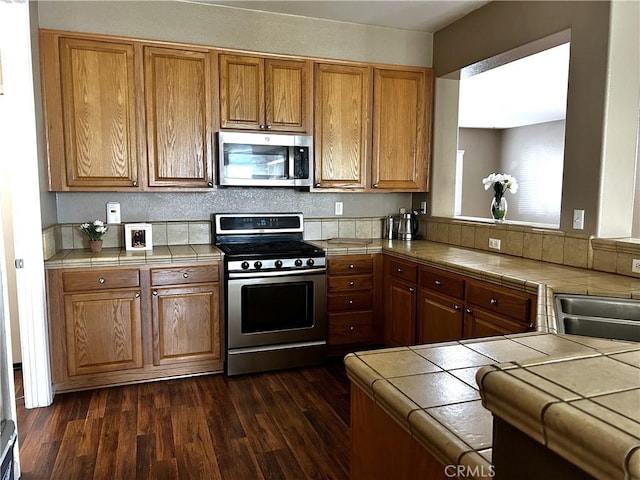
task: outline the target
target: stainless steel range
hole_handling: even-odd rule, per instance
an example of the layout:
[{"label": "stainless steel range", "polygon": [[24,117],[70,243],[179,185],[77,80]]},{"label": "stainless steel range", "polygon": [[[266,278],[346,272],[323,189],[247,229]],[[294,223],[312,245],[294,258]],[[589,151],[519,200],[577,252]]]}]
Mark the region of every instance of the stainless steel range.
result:
[{"label": "stainless steel range", "polygon": [[326,303],[326,264],[323,250],[303,241],[303,215],[299,213],[281,213],[277,214],[214,214],[215,244],[225,252],[226,310],[226,372],[231,375],[317,364],[324,360],[327,332]]}]

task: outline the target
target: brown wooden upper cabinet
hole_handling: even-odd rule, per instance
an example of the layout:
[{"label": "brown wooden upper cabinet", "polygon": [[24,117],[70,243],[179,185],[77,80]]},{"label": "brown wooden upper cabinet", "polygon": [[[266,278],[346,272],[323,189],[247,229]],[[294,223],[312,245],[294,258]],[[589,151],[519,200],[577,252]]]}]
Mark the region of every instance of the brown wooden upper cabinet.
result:
[{"label": "brown wooden upper cabinet", "polygon": [[41,52],[46,126],[50,167],[50,190],[127,189],[137,190],[139,185],[139,158],[135,82],[134,43],[62,37],[54,33],[46,32],[41,35]]},{"label": "brown wooden upper cabinet", "polygon": [[308,133],[311,128],[311,108],[312,103],[311,80],[311,61],[260,57],[256,56],[221,54],[219,58],[220,92],[220,128]]},{"label": "brown wooden upper cabinet", "polygon": [[432,70],[427,68],[397,67],[382,68],[360,65],[318,63],[315,68],[315,180],[314,187],[356,190],[411,191],[427,191],[428,187],[431,129],[432,93]]},{"label": "brown wooden upper cabinet", "polygon": [[211,121],[212,103],[212,82],[210,54],[206,51],[194,51],[152,47],[145,47],[144,52],[148,162],[148,187],[213,187],[213,154]]},{"label": "brown wooden upper cabinet", "polygon": [[42,77],[50,172],[50,190],[59,191],[123,191],[209,189],[214,186],[212,136],[213,118],[212,96],[214,89],[210,51],[206,49],[185,49],[151,46],[139,41],[106,38],[99,36],[42,30],[41,35]]},{"label": "brown wooden upper cabinet", "polygon": [[367,168],[369,152],[370,120],[371,101],[370,96],[371,68],[364,66],[317,64],[315,68],[315,128],[314,137],[315,159],[315,187],[346,188],[366,189],[368,181]]},{"label": "brown wooden upper cabinet", "polygon": [[432,70],[424,69],[405,70],[374,68],[372,175],[372,187],[385,190],[427,191],[429,160],[427,153],[427,146],[430,142],[431,94]]}]

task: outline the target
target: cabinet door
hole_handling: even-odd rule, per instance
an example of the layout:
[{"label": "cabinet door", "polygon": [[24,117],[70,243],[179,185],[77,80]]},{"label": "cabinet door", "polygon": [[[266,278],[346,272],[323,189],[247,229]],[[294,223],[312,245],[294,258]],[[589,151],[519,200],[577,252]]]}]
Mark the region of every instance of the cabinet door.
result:
[{"label": "cabinet door", "polygon": [[258,57],[231,55],[219,55],[220,73],[220,120],[222,128],[251,129],[259,129],[264,123],[265,114],[264,109],[264,60]]},{"label": "cabinet door", "polygon": [[145,47],[145,72],[147,139],[148,151],[148,174],[150,187],[196,187],[207,188],[213,186],[211,128],[211,70],[209,53],[150,47]]},{"label": "cabinet door", "polygon": [[476,308],[467,308],[464,317],[464,338],[475,338],[520,333],[529,331],[528,325],[500,316],[492,314]]},{"label": "cabinet door", "polygon": [[415,325],[416,303],[416,291],[415,287],[406,283],[392,280],[388,283],[386,300],[385,331],[386,335],[385,344],[389,346],[403,346],[415,344]]},{"label": "cabinet door", "polygon": [[265,99],[266,103],[265,114],[265,120],[266,128],[275,131],[308,132],[311,112],[311,62],[305,61],[265,59]]},{"label": "cabinet door", "polygon": [[[62,100],[62,119],[64,134],[66,187],[138,187],[138,163],[136,127],[136,115],[134,85],[134,49],[132,44],[116,43],[68,38],[60,38],[60,75]],[[56,119],[49,111],[49,124]],[[51,75],[50,70],[45,70],[45,75]],[[59,172],[51,171],[52,177]]]},{"label": "cabinet door", "polygon": [[141,327],[140,294],[139,290],[118,290],[119,291],[69,294],[64,295],[67,360],[68,373],[70,376],[103,372],[110,372],[143,367]]},{"label": "cabinet door", "polygon": [[369,152],[370,124],[370,68],[366,67],[325,64],[318,64],[315,68],[315,109],[314,118],[315,170],[315,187],[348,188],[365,189],[368,181],[367,170]]},{"label": "cabinet door", "polygon": [[374,69],[373,151],[372,156],[372,183],[374,188],[407,191],[427,191],[428,161],[426,147],[430,130],[427,125],[427,111],[430,104],[430,94],[427,95],[427,75],[431,71],[424,69],[407,71],[388,69]]},{"label": "cabinet door", "polygon": [[439,342],[459,340],[463,337],[463,318],[464,312],[462,302],[430,293],[421,288],[419,295],[418,304],[417,327],[417,336],[416,343],[420,344],[425,343]]},{"label": "cabinet door", "polygon": [[219,309],[220,301],[219,287],[216,283],[196,286],[181,287],[155,288],[152,293],[154,347],[153,354],[155,365],[172,364],[182,361],[207,360],[221,360],[220,323]]}]

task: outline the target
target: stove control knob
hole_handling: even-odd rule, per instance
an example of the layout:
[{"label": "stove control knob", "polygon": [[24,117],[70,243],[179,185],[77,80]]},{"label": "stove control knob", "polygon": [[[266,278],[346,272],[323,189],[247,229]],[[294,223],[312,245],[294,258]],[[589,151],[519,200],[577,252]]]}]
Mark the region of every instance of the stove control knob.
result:
[{"label": "stove control knob", "polygon": [[303,263],[301,259],[296,259],[294,263],[296,264],[294,265],[298,267],[302,266]]},{"label": "stove control knob", "polygon": [[247,261],[243,261],[241,264],[241,268],[244,270],[249,269],[249,265],[250,266],[248,262]]},{"label": "stove control knob", "polygon": [[262,262],[260,261],[256,261],[254,264],[255,269],[261,269],[262,267]]},{"label": "stove control knob", "polygon": [[314,261],[312,258],[309,258],[306,263],[309,267],[313,266],[315,262]]},{"label": "stove control knob", "polygon": [[276,268],[282,268],[283,264],[284,263],[280,260],[276,260],[274,264]]}]

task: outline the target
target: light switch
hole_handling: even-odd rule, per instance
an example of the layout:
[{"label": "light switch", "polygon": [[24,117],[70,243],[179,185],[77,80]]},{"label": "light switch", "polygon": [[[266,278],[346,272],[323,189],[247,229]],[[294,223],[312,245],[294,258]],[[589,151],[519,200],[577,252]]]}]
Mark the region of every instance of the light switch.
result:
[{"label": "light switch", "polygon": [[579,230],[583,230],[584,228],[584,217],[585,211],[583,210],[574,210],[573,213],[573,229]]},{"label": "light switch", "polygon": [[121,222],[120,204],[117,202],[108,202],[107,205],[106,224],[120,224]]}]

